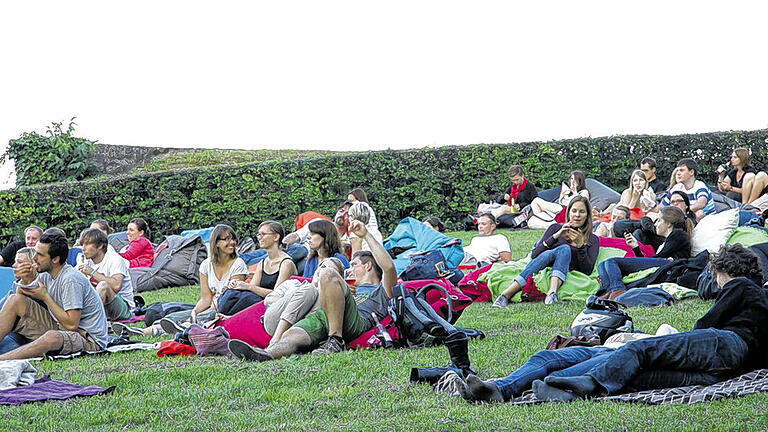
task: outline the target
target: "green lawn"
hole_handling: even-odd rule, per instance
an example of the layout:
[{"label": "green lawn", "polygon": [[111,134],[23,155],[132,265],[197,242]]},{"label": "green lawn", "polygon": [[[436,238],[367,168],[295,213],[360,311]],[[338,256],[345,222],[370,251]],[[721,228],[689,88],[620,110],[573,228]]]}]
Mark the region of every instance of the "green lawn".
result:
[{"label": "green lawn", "polygon": [[[87,429],[130,430],[372,430],[763,430],[768,429],[768,394],[762,394],[738,399],[694,405],[643,406],[614,403],[583,402],[522,407],[506,405],[474,405],[442,395],[435,395],[427,385],[410,385],[407,377],[412,366],[439,366],[449,362],[445,347],[416,350],[372,350],[349,352],[328,356],[297,356],[259,365],[225,358],[158,358],[153,352],[137,352],[37,364],[40,371],[73,383],[118,387],[111,395],[0,408],[3,418],[0,430],[83,430]],[[488,338],[469,344],[473,366],[483,378],[506,375],[544,345],[555,333],[565,334],[573,317],[582,309],[582,304],[565,302],[551,306],[540,304],[515,305],[503,310],[491,308],[488,303],[469,306],[458,322],[461,326],[481,328]],[[705,312],[711,303],[694,299],[670,307],[629,310],[638,328],[649,331],[666,322],[682,330],[689,330],[696,318]],[[196,286],[150,292],[144,296],[149,302],[164,300],[194,301],[199,293]],[[508,232],[514,259],[526,254],[541,232]],[[450,233],[468,241],[472,233]]]}]

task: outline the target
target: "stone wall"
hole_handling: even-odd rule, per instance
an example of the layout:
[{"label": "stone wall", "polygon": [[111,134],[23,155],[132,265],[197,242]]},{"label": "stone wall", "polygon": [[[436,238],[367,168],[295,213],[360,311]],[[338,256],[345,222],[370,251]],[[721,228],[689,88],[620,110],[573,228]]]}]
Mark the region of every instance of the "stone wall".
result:
[{"label": "stone wall", "polygon": [[128,173],[151,162],[157,158],[171,154],[189,152],[197,149],[191,148],[176,148],[156,147],[113,145],[99,143],[88,158],[97,164],[97,173],[111,175]]}]

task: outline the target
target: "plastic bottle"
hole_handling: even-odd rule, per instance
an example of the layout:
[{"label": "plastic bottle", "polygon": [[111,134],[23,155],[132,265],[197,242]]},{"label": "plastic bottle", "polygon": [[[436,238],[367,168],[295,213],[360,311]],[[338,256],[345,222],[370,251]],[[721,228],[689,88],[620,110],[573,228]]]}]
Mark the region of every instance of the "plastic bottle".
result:
[{"label": "plastic bottle", "polygon": [[380,322],[375,313],[371,313],[372,316],[375,322],[377,330],[376,336],[381,341],[383,348],[389,348],[393,346],[393,341],[391,336]]}]

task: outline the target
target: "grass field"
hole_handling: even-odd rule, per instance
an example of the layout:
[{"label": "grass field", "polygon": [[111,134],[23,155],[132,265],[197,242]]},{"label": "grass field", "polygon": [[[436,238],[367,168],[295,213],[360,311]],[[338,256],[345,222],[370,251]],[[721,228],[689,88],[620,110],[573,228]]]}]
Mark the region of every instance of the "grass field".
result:
[{"label": "grass field", "polygon": [[[415,366],[442,366],[449,361],[445,347],[418,350],[371,350],[347,352],[330,356],[296,356],[264,364],[245,363],[234,359],[194,357],[159,358],[152,352],[133,352],[37,364],[39,371],[73,383],[118,387],[110,395],[1,408],[0,430],[299,430],[620,430],[766,430],[768,426],[768,394],[704,404],[652,406],[586,402],[521,407],[506,405],[474,405],[443,395],[435,395],[428,386],[408,384],[409,369]],[[554,305],[532,304],[513,305],[503,310],[491,308],[489,304],[475,304],[467,308],[457,324],[484,330],[486,339],[469,343],[473,368],[484,378],[506,375],[544,345],[555,334],[565,334],[574,317],[584,305],[566,302]],[[685,331],[712,303],[694,299],[663,308],[629,309],[637,328],[652,332],[663,322]],[[198,294],[198,287],[185,287],[146,293],[147,301],[174,300],[193,302]],[[525,255],[541,232],[506,232],[512,243],[514,259]],[[470,233],[452,233],[468,242]]]}]

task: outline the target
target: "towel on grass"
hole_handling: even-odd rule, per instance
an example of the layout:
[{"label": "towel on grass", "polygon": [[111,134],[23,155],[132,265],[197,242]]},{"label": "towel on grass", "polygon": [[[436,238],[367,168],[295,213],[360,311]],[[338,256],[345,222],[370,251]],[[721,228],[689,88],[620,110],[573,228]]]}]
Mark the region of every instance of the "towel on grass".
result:
[{"label": "towel on grass", "polygon": [[81,386],[61,381],[51,379],[48,374],[38,379],[32,384],[0,391],[0,405],[18,405],[22,403],[31,402],[43,401],[51,399],[62,400],[78,396],[89,396],[108,393],[114,390],[116,386],[111,386],[106,389],[98,386]]}]

